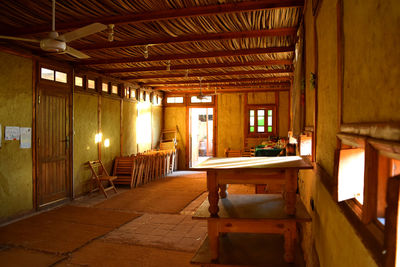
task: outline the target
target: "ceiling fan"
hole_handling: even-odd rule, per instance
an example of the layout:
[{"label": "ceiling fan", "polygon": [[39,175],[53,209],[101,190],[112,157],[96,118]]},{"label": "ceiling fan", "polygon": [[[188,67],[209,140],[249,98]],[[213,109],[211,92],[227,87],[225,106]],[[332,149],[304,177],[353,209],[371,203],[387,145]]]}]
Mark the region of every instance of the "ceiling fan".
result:
[{"label": "ceiling fan", "polygon": [[60,35],[55,30],[55,0],[52,0],[52,30],[49,34],[47,38],[41,40],[22,38],[10,36],[4,36],[0,35],[0,39],[5,39],[39,43],[40,47],[43,51],[57,53],[65,53],[77,58],[82,59],[89,58],[90,56],[71,47],[67,46],[67,42],[82,38],[104,30],[108,28],[106,25],[99,23],[95,23],[88,25],[67,33]]},{"label": "ceiling fan", "polygon": [[[221,93],[217,93],[217,90],[215,86],[215,92],[211,94],[208,94],[204,95],[202,91],[202,83],[203,77],[198,77],[199,81],[200,92],[198,96],[197,94],[197,99],[201,100],[204,99],[209,96],[219,95]],[[209,84],[207,84],[207,88],[209,88]]]}]

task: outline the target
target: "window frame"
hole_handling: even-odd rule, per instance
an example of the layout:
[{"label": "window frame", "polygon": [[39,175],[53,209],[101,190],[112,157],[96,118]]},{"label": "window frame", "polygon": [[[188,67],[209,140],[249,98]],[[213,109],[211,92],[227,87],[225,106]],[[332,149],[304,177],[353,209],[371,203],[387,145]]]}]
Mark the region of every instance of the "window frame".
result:
[{"label": "window frame", "polygon": [[191,94],[187,96],[187,99],[188,105],[192,106],[205,105],[214,105],[215,101],[215,96],[213,95],[204,95],[206,96],[210,96],[211,98],[211,102],[201,102],[195,103],[197,102],[192,102],[192,97],[196,97],[199,95]]},{"label": "window frame", "polygon": [[[174,94],[172,95],[166,95],[162,100],[163,105],[166,106],[186,106],[187,100],[185,95],[181,94]],[[183,99],[183,103],[167,103],[167,101],[169,97],[182,97]]]},{"label": "window frame", "polygon": [[[245,110],[245,138],[250,137],[255,138],[259,138],[271,136],[277,136],[277,124],[278,118],[277,109],[275,104],[247,104]],[[255,110],[255,130],[258,125],[257,118],[257,110],[266,110],[265,114],[268,114],[267,110],[272,110],[272,131],[271,133],[267,132],[260,133],[255,131],[254,133],[250,131],[250,110]],[[267,117],[269,116],[265,116],[265,122],[267,122]],[[266,129],[268,126],[266,123],[264,126]]]}]

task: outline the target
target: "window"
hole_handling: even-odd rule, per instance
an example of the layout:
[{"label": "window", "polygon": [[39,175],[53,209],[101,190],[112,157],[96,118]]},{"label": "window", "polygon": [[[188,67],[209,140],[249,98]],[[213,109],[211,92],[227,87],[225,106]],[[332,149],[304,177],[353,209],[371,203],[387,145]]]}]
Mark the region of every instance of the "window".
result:
[{"label": "window", "polygon": [[134,89],[130,89],[130,98],[135,98],[136,96],[136,90]]},{"label": "window", "polygon": [[248,123],[247,124],[248,131],[247,132],[248,136],[263,136],[272,135],[276,134],[275,111],[275,106],[256,106],[248,105],[247,119]]},{"label": "window", "polygon": [[88,79],[87,82],[87,88],[89,89],[93,89],[94,91],[95,87],[95,80],[91,79]]},{"label": "window", "polygon": [[54,70],[49,69],[45,68],[41,68],[41,78],[44,79],[54,81]]},{"label": "window", "polygon": [[212,96],[203,96],[202,98],[198,98],[198,96],[192,96],[191,99],[191,103],[211,103],[212,101]]},{"label": "window", "polygon": [[108,92],[108,83],[102,83],[102,92]]},{"label": "window", "polygon": [[177,104],[180,103],[184,103],[184,98],[181,96],[177,96],[179,97],[167,97],[167,99],[166,100],[168,104],[173,104],[173,103]]},{"label": "window", "polygon": [[312,154],[312,134],[310,133],[308,133],[304,135],[300,135],[300,156],[311,156]]},{"label": "window", "polygon": [[112,94],[118,94],[118,86],[116,85],[112,85]]},{"label": "window", "polygon": [[83,78],[78,76],[75,76],[75,86],[83,87]]},{"label": "window", "polygon": [[162,102],[162,97],[158,96],[157,99],[157,104],[161,104]]},{"label": "window", "polygon": [[65,83],[67,83],[67,74],[63,72],[56,71],[55,74],[55,81]]}]

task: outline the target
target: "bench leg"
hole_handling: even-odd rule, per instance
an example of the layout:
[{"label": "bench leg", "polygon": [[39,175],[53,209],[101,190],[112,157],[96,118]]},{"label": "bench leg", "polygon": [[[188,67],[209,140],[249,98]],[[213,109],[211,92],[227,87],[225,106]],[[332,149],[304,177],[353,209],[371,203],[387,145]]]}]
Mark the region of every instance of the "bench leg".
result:
[{"label": "bench leg", "polygon": [[215,220],[212,219],[208,220],[208,235],[212,262],[218,262],[219,250],[219,237],[218,224],[217,219]]}]

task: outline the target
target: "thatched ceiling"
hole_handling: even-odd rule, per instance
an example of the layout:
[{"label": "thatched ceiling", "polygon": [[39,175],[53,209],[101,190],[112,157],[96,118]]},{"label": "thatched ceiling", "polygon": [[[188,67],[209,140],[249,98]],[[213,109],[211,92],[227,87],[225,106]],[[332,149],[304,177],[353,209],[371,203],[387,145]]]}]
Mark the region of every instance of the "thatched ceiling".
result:
[{"label": "thatched ceiling", "polygon": [[[108,42],[108,30],[68,43],[68,45],[85,53],[92,58],[79,60],[66,55],[50,55],[55,58],[70,61],[80,67],[98,71],[113,77],[136,82],[164,91],[183,90],[192,90],[199,87],[200,78],[204,86],[223,88],[269,88],[287,86],[292,74],[292,63],[297,30],[302,14],[303,0],[270,0],[252,1],[216,0],[155,0],[139,1],[117,0],[63,0],[58,0],[56,4],[56,30],[61,34],[94,22],[106,24],[115,24],[113,42]],[[39,39],[44,38],[51,29],[51,1],[47,0],[24,1],[16,0],[0,1],[0,34]],[[21,46],[37,54],[43,54],[37,44],[18,41],[8,41],[0,40],[0,44]],[[147,46],[148,58],[143,57]]]}]

